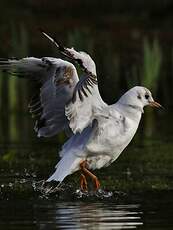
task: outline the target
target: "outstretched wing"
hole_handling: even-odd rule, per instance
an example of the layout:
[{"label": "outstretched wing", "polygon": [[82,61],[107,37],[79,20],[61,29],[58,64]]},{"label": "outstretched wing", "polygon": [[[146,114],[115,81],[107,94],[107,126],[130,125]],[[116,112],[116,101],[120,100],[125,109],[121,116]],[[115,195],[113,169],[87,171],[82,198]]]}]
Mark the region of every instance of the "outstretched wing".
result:
[{"label": "outstretched wing", "polygon": [[79,64],[83,70],[85,74],[78,82],[75,87],[73,94],[72,100],[66,105],[65,110],[66,115],[69,121],[69,125],[73,132],[74,133],[80,132],[89,125],[91,125],[95,117],[94,118],[95,111],[99,110],[106,106],[107,106],[103,101],[100,95],[98,88],[96,72],[96,67],[94,62],[90,56],[84,52],[78,52],[73,48],[69,49],[64,47],[54,39],[44,32],[41,32],[52,42],[53,42],[60,52],[67,57],[73,61]]},{"label": "outstretched wing", "polygon": [[0,60],[0,69],[5,71],[13,75],[16,75],[20,77],[23,77],[34,80],[39,87],[38,91],[33,97],[30,102],[29,107],[32,116],[36,118],[35,130],[39,136],[49,137],[56,134],[64,129],[68,128],[68,123],[67,119],[65,115],[65,106],[67,102],[71,100],[75,86],[78,81],[78,76],[75,67],[69,62],[54,58],[44,58],[40,59],[31,57],[18,60],[14,59],[6,60]]},{"label": "outstretched wing", "polygon": [[76,132],[82,133],[83,129],[90,125],[92,125],[93,121],[95,118],[95,114],[98,110],[102,110],[104,108],[103,107],[107,106],[103,101],[99,93],[98,86],[94,83],[91,81],[89,76],[84,76],[79,82],[76,86],[74,91],[72,100],[66,105],[65,109],[65,113],[69,121],[69,125],[73,132],[74,133],[78,133]]}]

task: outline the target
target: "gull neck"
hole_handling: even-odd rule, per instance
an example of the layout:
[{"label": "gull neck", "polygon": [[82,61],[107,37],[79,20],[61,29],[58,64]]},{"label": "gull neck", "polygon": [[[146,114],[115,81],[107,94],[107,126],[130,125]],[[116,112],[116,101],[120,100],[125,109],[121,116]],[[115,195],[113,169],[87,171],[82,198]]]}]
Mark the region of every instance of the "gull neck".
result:
[{"label": "gull neck", "polygon": [[133,120],[138,121],[140,121],[142,113],[145,112],[142,110],[144,109],[139,106],[128,104],[118,103],[114,104],[116,105],[116,109],[118,109],[123,115],[128,117]]},{"label": "gull neck", "polygon": [[139,106],[128,104],[124,105],[127,106],[135,110],[137,110],[141,112],[141,113],[145,113],[144,112],[143,108],[142,108]]}]

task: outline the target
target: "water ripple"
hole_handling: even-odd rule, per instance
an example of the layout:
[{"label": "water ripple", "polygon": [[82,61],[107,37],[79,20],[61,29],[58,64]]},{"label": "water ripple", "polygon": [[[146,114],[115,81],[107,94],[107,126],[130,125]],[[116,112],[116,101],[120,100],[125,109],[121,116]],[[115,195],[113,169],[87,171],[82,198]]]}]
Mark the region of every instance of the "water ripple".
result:
[{"label": "water ripple", "polygon": [[134,229],[143,224],[141,218],[142,213],[140,210],[138,205],[117,205],[113,203],[87,203],[83,202],[73,203],[64,203],[64,202],[55,205],[50,212],[44,212],[44,207],[36,207],[42,210],[42,216],[39,216],[39,226],[43,227],[40,229],[46,229],[51,227],[51,225],[59,229],[75,229],[73,230],[82,229]]}]

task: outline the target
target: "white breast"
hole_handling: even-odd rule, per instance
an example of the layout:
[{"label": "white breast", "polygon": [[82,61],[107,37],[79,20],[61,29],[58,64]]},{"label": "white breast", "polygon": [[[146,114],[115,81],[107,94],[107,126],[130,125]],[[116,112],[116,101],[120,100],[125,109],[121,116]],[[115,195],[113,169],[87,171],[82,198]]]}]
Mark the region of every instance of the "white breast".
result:
[{"label": "white breast", "polygon": [[132,139],[134,135],[136,132],[139,122],[134,121],[129,118],[122,115],[118,112],[114,110],[114,113],[109,113],[109,116],[104,116],[99,118],[98,125],[97,129],[94,131],[91,137],[89,142],[86,147],[87,153],[87,159],[89,163],[89,167],[93,169],[98,168],[100,168],[104,166],[107,166],[115,160],[116,160],[121,153],[129,143]]}]

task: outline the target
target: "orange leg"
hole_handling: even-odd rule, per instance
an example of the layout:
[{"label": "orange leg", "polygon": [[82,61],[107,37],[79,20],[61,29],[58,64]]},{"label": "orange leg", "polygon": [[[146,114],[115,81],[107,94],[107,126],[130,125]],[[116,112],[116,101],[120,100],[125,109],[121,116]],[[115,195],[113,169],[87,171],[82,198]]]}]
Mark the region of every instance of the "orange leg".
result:
[{"label": "orange leg", "polygon": [[80,186],[82,191],[87,191],[88,190],[86,177],[85,176],[84,174],[81,174],[80,182]]},{"label": "orange leg", "polygon": [[83,161],[80,163],[80,167],[81,169],[84,173],[86,175],[90,177],[91,177],[94,182],[95,186],[95,190],[98,190],[100,186],[100,183],[97,177],[86,168],[87,166],[87,162],[85,161],[87,160]]}]

